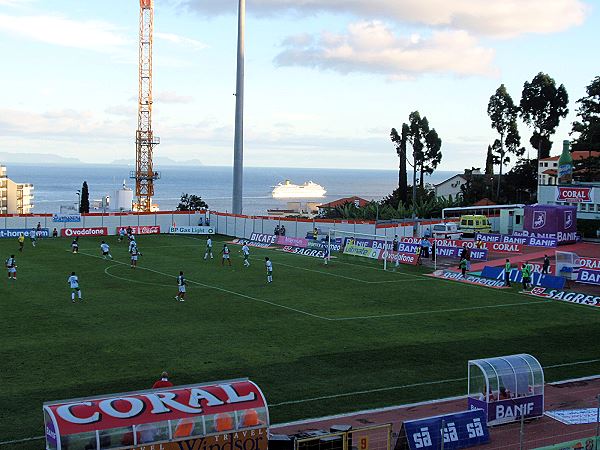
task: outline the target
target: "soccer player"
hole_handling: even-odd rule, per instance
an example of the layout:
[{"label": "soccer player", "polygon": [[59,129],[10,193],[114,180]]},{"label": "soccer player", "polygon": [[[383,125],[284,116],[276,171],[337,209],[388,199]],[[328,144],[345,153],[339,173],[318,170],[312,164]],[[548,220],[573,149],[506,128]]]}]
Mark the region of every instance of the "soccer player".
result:
[{"label": "soccer player", "polygon": [[128,250],[129,254],[130,253],[132,252],[133,248],[137,247],[137,244],[135,240],[130,240]]},{"label": "soccer player", "polygon": [[270,257],[265,257],[265,265],[267,272],[267,282],[270,283],[271,283],[273,279],[272,274],[272,263],[269,258]]},{"label": "soccer player", "polygon": [[182,271],[180,271],[180,273],[178,277],[177,278],[178,289],[178,293],[175,297],[175,299],[181,302],[185,301],[184,298],[186,291],[186,284],[187,282]]},{"label": "soccer player", "polygon": [[67,281],[72,291],[71,293],[72,303],[75,303],[75,293],[77,293],[79,301],[80,300],[82,300],[82,293],[79,286],[79,282],[78,278],[75,273],[76,272],[72,272]]},{"label": "soccer player", "polygon": [[158,389],[168,387],[172,387],[173,383],[169,380],[169,376],[168,372],[164,371],[163,371],[161,375],[161,376],[160,380],[158,380],[153,384],[152,389]]},{"label": "soccer player", "polygon": [[36,247],[37,238],[37,234],[36,230],[31,230],[29,235],[31,243],[33,247]]},{"label": "soccer player", "polygon": [[119,239],[118,237],[119,242],[122,242],[124,240],[126,233],[125,229],[123,228],[121,228],[119,232]]},{"label": "soccer player", "polygon": [[461,260],[460,259],[459,267],[461,271],[462,277],[465,278],[467,269],[467,259],[463,256]]},{"label": "soccer player", "polygon": [[225,243],[221,252],[222,254],[222,265],[224,265],[226,260],[228,261],[229,266],[231,266],[230,251],[226,244]]},{"label": "soccer player", "polygon": [[75,237],[73,240],[71,245],[72,251],[73,254],[77,254],[79,249],[78,241],[78,237]]},{"label": "soccer player", "polygon": [[511,268],[511,264],[509,259],[506,259],[504,272],[505,276],[505,286],[510,287],[511,287],[510,278]]},{"label": "soccer player", "polygon": [[209,235],[209,237],[207,239],[205,255],[204,256],[205,261],[208,257],[210,254],[210,258],[213,259],[212,244],[212,240]]},{"label": "soccer player", "polygon": [[523,292],[527,291],[527,290],[531,285],[531,273],[532,269],[527,260],[522,266],[521,271],[522,278]]},{"label": "soccer player", "polygon": [[11,279],[11,278],[15,280],[17,279],[16,276],[17,272],[16,271],[17,266],[16,264],[15,255],[11,255],[5,262],[5,265],[7,269],[8,274],[8,278]]},{"label": "soccer player", "polygon": [[137,266],[138,257],[142,255],[137,246],[138,245],[130,245],[130,249],[129,252],[131,256],[131,269],[135,269]]},{"label": "soccer player", "polygon": [[327,265],[328,265],[329,255],[330,254],[329,243],[327,242],[325,244],[323,260],[324,258],[324,264]]},{"label": "soccer player", "polygon": [[104,241],[102,241],[100,246],[102,253],[104,259],[113,259],[112,255],[110,253],[110,248],[108,244]]},{"label": "soccer player", "polygon": [[20,233],[19,237],[18,238],[19,248],[19,252],[22,252],[24,247],[25,238],[23,233]]},{"label": "soccer player", "polygon": [[247,244],[245,242],[241,249],[243,254],[244,260],[244,266],[249,267],[250,265],[249,260],[250,250]]}]

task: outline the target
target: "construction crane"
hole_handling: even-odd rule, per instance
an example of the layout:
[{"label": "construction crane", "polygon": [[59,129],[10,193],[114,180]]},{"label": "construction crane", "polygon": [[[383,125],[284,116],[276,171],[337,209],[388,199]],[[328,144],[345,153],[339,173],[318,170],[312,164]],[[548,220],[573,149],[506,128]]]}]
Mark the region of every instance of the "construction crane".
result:
[{"label": "construction crane", "polygon": [[152,57],[154,0],[140,0],[140,23],[139,46],[139,81],[138,104],[138,124],[136,134],[136,171],[131,173],[131,178],[136,180],[136,192],[137,202],[134,206],[134,210],[141,212],[149,212],[152,208],[152,198],[154,194],[154,181],[160,178],[160,174],[153,169],[153,148],[160,143],[160,139],[153,134],[152,127]]}]

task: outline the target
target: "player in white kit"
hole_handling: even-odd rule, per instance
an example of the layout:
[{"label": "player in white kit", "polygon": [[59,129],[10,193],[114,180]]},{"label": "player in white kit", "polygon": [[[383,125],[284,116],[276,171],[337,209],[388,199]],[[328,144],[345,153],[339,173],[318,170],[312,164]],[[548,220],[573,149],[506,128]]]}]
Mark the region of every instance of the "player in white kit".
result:
[{"label": "player in white kit", "polygon": [[78,299],[82,301],[82,294],[81,290],[79,286],[79,282],[78,278],[75,273],[76,272],[72,272],[67,281],[72,291],[71,293],[71,297],[73,304],[75,301],[75,293],[77,293]]}]

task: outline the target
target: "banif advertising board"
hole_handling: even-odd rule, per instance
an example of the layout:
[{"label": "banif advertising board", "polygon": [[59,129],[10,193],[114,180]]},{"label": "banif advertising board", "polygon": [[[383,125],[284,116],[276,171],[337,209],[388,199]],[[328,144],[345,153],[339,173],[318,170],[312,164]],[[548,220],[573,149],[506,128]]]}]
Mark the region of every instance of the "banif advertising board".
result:
[{"label": "banif advertising board", "polygon": [[524,207],[524,226],[523,235],[530,236],[552,238],[556,238],[559,244],[572,242],[576,241],[577,224],[576,221],[577,208],[575,206],[547,205],[535,204],[537,205],[529,205]]}]

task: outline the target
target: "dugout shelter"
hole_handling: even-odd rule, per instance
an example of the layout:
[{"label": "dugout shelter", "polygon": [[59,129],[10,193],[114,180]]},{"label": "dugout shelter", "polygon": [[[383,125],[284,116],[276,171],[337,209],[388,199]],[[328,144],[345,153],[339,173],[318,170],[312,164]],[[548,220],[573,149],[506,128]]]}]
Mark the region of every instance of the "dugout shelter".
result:
[{"label": "dugout shelter", "polygon": [[523,417],[527,419],[541,417],[544,411],[544,375],[542,366],[536,358],[528,354],[518,354],[513,355],[474,360],[468,361],[468,406],[472,409],[481,409],[485,411],[488,424],[493,425],[518,421]]},{"label": "dugout shelter", "polygon": [[202,445],[215,450],[237,448],[245,450],[267,450],[269,415],[266,399],[258,386],[247,378],[202,384],[147,390],[54,402],[48,402],[43,405],[46,443],[46,450],[92,450],[109,449],[160,448],[164,450],[179,450],[184,440],[190,449]]}]

